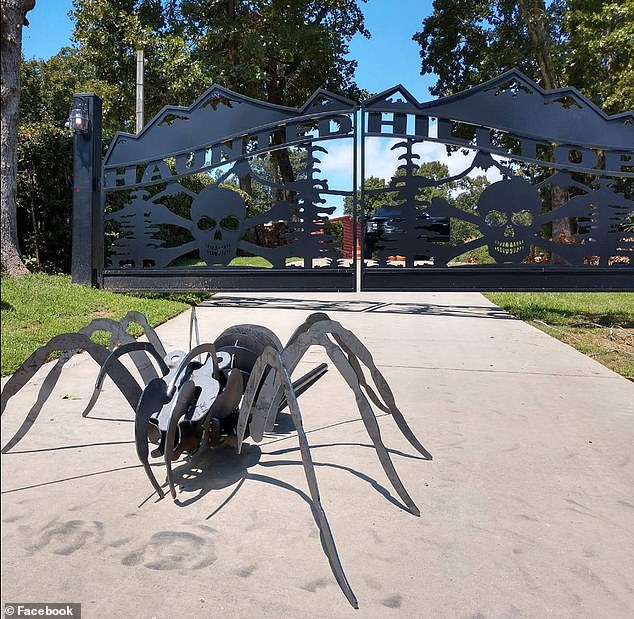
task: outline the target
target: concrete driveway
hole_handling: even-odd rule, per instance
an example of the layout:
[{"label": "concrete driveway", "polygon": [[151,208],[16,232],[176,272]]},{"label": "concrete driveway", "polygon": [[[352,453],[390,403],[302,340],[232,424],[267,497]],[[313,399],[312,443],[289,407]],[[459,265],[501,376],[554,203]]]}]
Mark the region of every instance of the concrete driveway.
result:
[{"label": "concrete driveway", "polygon": [[[389,416],[377,414],[381,432],[403,482],[422,512],[418,519],[404,508],[383,472],[356,409],[354,396],[333,367],[300,401],[324,505],[346,573],[361,607],[352,610],[334,580],[310,509],[297,440],[289,422],[238,457],[225,447],[194,463],[178,462],[175,475],[181,487],[178,501],[156,500],[136,459],[131,410],[111,382],[89,418],[80,418],[96,374],[96,365],[82,354],[69,364],[29,435],[10,453],[2,456],[2,602],[81,602],[83,617],[160,618],[440,617],[468,619],[511,617],[629,618],[634,616],[634,385],[576,351],[506,314],[477,293],[218,295],[198,309],[202,339],[209,342],[228,325],[247,322],[267,325],[284,341],[312,311],[324,311],[360,336],[389,382],[401,409],[433,460],[422,459],[404,439]],[[41,374],[9,402],[2,420],[3,444],[12,436],[37,398]],[[189,315],[183,314],[157,329],[168,350],[187,346]],[[296,372],[298,376],[326,358],[321,349],[311,349]]]}]

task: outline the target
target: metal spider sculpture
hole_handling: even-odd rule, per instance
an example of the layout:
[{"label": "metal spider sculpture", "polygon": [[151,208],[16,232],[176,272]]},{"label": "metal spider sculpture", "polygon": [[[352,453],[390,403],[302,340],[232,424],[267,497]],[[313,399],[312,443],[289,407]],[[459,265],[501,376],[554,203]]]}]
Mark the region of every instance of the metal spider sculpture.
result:
[{"label": "metal spider sculpture", "polygon": [[[172,497],[177,498],[172,472],[172,462],[184,454],[191,455],[226,442],[240,451],[247,435],[256,443],[262,440],[265,432],[273,430],[278,413],[288,407],[298,435],[301,456],[318,526],[323,537],[325,550],[337,582],[351,605],[358,609],[357,601],[343,570],[320,498],[316,476],[297,398],[327,371],[327,364],[321,364],[293,383],[289,378],[310,346],[321,346],[353,392],[363,422],[386,474],[397,493],[413,515],[421,514],[402,483],[381,438],[379,427],[370,403],[390,414],[409,443],[428,460],[431,456],[415,436],[397,406],[388,383],[377,368],[369,351],[352,332],[322,313],[314,313],[296,329],[284,348],[275,334],[264,326],[245,324],[229,327],[211,343],[198,344],[191,348],[194,331],[198,339],[197,321],[193,308],[190,329],[190,351],[166,352],[158,336],[141,313],[131,311],[119,322],[108,319],[96,319],[79,332],[59,335],[33,353],[11,377],[2,392],[2,414],[9,399],[23,387],[54,351],[61,352],[61,356],[44,381],[35,404],[16,433],[2,449],[5,454],[22,439],[33,424],[56,382],[64,365],[77,351],[85,350],[101,366],[92,396],[82,415],[87,416],[96,403],[106,375],[110,376],[135,412],[135,438],[137,455],[156,493],[163,499],[164,493],[150,466],[150,457],[164,459],[167,481]],[[118,358],[129,354],[144,383],[142,388]],[[143,327],[148,342],[137,341],[126,331],[132,322]],[[96,343],[89,337],[98,330],[108,331],[111,336],[108,348]],[[375,389],[367,382],[361,365],[367,368]],[[150,453],[149,444],[157,445]]]}]

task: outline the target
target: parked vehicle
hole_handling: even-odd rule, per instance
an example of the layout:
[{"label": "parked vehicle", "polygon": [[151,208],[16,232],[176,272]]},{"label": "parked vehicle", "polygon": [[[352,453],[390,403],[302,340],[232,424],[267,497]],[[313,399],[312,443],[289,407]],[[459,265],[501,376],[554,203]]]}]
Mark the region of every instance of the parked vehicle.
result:
[{"label": "parked vehicle", "polygon": [[[369,255],[376,250],[382,248],[383,243],[393,241],[397,243],[399,234],[404,232],[402,225],[405,221],[397,207],[380,207],[374,216],[366,219],[365,230],[365,254]],[[435,243],[450,242],[450,219],[446,217],[432,217],[422,211],[417,218],[417,233]]]}]

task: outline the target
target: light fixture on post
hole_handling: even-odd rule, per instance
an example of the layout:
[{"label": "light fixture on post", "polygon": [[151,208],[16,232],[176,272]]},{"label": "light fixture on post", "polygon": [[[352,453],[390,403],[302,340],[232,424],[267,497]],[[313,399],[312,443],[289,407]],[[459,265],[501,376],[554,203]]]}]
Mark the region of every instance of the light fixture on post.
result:
[{"label": "light fixture on post", "polygon": [[70,128],[71,132],[86,135],[90,132],[90,125],[88,105],[88,101],[81,97],[75,97],[73,107],[70,111],[67,123],[67,127]]}]

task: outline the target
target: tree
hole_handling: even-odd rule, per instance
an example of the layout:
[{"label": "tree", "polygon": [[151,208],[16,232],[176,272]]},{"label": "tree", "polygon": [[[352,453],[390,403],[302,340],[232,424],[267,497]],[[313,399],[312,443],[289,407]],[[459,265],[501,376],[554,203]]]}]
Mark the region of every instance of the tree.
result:
[{"label": "tree", "polygon": [[548,4],[543,0],[434,0],[434,13],[422,21],[423,29],[412,37],[420,44],[421,74],[434,73],[439,77],[431,92],[437,96],[445,96],[486,81],[515,66],[547,89],[573,85],[610,113],[620,112],[634,107],[634,67],[631,61],[631,47],[634,34],[634,2],[618,0],[554,0]]},{"label": "tree", "polygon": [[569,0],[566,4],[568,9],[560,11],[563,28],[567,34],[562,46],[563,50],[563,69],[568,83],[577,87],[596,103],[608,112],[613,113],[634,109],[634,63],[632,57],[632,45],[634,41],[634,2],[630,0]]},{"label": "tree", "polygon": [[165,0],[74,0],[72,15],[75,22],[74,37],[82,56],[95,70],[95,90],[104,100],[104,116],[114,118],[118,122],[132,122],[134,109],[135,49],[144,48],[146,53],[146,108],[150,117],[167,104],[189,104],[214,82],[269,103],[300,106],[316,88],[321,87],[349,96],[359,92],[352,78],[357,62],[346,59],[348,41],[357,33],[368,36],[358,3],[366,0]]},{"label": "tree", "polygon": [[20,88],[19,127],[17,151],[17,234],[23,262],[32,270],[61,271],[66,272],[70,269],[72,218],[72,135],[64,127],[72,101],[72,93],[81,91],[93,76],[91,69],[81,59],[76,48],[66,47],[47,60],[22,58],[20,64]]},{"label": "tree", "polygon": [[[358,210],[363,212],[364,216],[374,216],[377,210],[382,206],[394,204],[394,192],[387,193],[383,191],[374,191],[388,188],[386,182],[383,178],[371,176],[364,180],[364,191],[365,202],[362,208],[360,201],[360,193],[357,191]],[[343,209],[345,214],[352,215],[353,211],[353,196],[345,196],[343,204]]]},{"label": "tree", "polygon": [[0,193],[1,213],[0,225],[1,237],[1,250],[0,269],[12,275],[21,275],[29,273],[20,256],[17,235],[16,197],[17,151],[20,88],[20,63],[22,43],[22,27],[29,24],[25,15],[35,7],[35,0],[3,0],[1,17],[1,127],[0,139],[1,151],[1,189]]},{"label": "tree", "polygon": [[212,76],[228,87],[272,103],[300,106],[316,88],[320,87],[353,97],[359,93],[352,79],[357,62],[344,58],[348,51],[348,42],[357,32],[369,38],[358,0],[255,0],[221,0],[211,3],[194,0],[180,0],[186,38],[196,42],[194,56],[200,64],[203,74]]},{"label": "tree", "polygon": [[192,56],[192,49],[182,35],[183,26],[176,0],[104,0],[97,2],[86,0],[74,0],[71,15],[75,25],[73,35],[78,55],[83,64],[92,68],[92,73],[83,84],[83,90],[95,92],[103,99],[104,129],[134,131],[136,62],[136,50],[143,49],[147,60],[145,71],[145,104],[146,118],[155,115],[164,105],[188,105],[201,93],[208,84]]},{"label": "tree", "polygon": [[[634,106],[634,70],[631,60],[631,45],[634,32],[634,2],[610,0],[554,0],[547,5],[544,0],[434,0],[434,13],[423,21],[423,30],[412,37],[419,43],[422,62],[421,74],[435,72],[439,79],[431,90],[434,95],[445,96],[486,81],[515,66],[548,90],[566,85],[576,87],[609,112],[619,112]],[[565,218],[553,222],[552,238],[571,239],[575,221]],[[569,199],[568,191],[553,185],[551,192],[551,208],[557,208]]]},{"label": "tree", "polygon": [[[468,212],[474,212],[480,195],[489,183],[486,176],[481,175],[475,177],[467,176],[461,179],[447,182],[439,186],[424,186],[416,187],[415,194],[415,200],[423,208],[429,204],[434,197],[439,197],[451,202],[457,207]],[[399,178],[406,176],[406,170],[398,167],[392,175],[392,179],[388,184],[384,179],[372,176],[365,179],[364,187],[365,191],[365,203],[363,211],[366,217],[373,217],[379,208],[396,206],[404,202],[397,190],[390,190],[390,186],[397,187]],[[427,161],[416,166],[411,172],[414,177],[425,177],[429,179],[440,180],[450,177],[449,167],[444,163],[437,161]],[[455,227],[452,223],[452,243],[457,244],[464,242],[474,231],[466,224],[456,222]],[[344,201],[344,214],[352,214],[353,196],[345,196]],[[360,199],[359,192],[356,197]]]},{"label": "tree", "polygon": [[20,60],[20,124],[33,124],[50,123],[62,128],[67,119],[72,100],[72,93],[89,90],[94,80],[93,70],[82,59],[77,49],[70,47],[64,47],[58,53],[47,60],[39,59]]},{"label": "tree", "polygon": [[[280,105],[301,106],[315,89],[320,87],[354,98],[360,92],[353,80],[356,61],[346,59],[349,41],[357,32],[369,38],[359,4],[362,0],[106,0],[99,2],[74,0],[72,14],[75,21],[74,36],[81,53],[96,70],[94,89],[104,100],[104,115],[108,123],[119,122],[118,128],[131,127],[134,110],[135,49],[144,47],[148,61],[146,77],[146,108],[150,117],[167,104],[189,104],[214,82],[249,96]],[[287,183],[294,182],[293,169],[286,149],[273,152],[282,179]],[[277,144],[283,144],[283,134],[273,137]]]},{"label": "tree", "polygon": [[40,123],[20,123],[18,137],[17,160],[17,224],[18,238],[23,260],[30,270],[57,272],[69,272],[71,260],[72,216],[72,179],[73,169],[72,160],[73,138],[62,123],[53,124],[44,117]]}]

